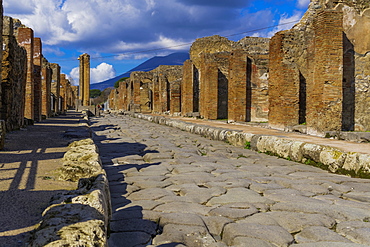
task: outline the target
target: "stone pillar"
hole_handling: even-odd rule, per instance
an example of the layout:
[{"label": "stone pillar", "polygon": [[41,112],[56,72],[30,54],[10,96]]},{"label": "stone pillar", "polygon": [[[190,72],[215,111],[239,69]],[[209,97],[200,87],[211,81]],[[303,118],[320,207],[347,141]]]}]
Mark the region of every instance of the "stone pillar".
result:
[{"label": "stone pillar", "polygon": [[34,49],[33,53],[34,73],[34,120],[37,121],[41,121],[41,94],[42,74],[42,43],[40,38],[34,38]]},{"label": "stone pillar", "polygon": [[270,42],[270,56],[269,77],[270,75],[269,84],[269,125],[274,128],[283,129],[288,126],[299,125],[299,71],[294,65],[284,60],[284,40],[289,31],[282,31],[273,36]]},{"label": "stone pillar", "polygon": [[89,106],[90,104],[90,57],[88,54],[84,53],[78,58],[80,61],[80,68],[79,66],[80,71],[79,86],[80,86],[79,99],[80,99],[83,106]]},{"label": "stone pillar", "polygon": [[153,86],[153,97],[152,101],[153,105],[153,112],[157,113],[161,112],[160,96],[159,85],[159,76],[155,73],[153,77],[153,82],[152,80]]},{"label": "stone pillar", "polygon": [[54,93],[54,102],[52,103],[53,107],[53,109],[52,109],[54,113],[59,114],[60,112],[59,106],[60,90],[60,70],[61,70],[59,65],[55,63],[51,63],[50,65],[52,70],[52,76],[51,91],[53,95]]},{"label": "stone pillar", "polygon": [[170,112],[171,114],[180,113],[181,111],[181,79],[179,79],[170,83]]},{"label": "stone pillar", "polygon": [[228,101],[228,120],[246,122],[248,117],[248,113],[247,95],[250,95],[250,92],[247,92],[248,88],[250,90],[251,89],[247,87],[247,83],[251,76],[250,73],[252,71],[248,71],[248,66],[247,62],[248,60],[246,51],[240,50],[236,50],[231,53],[230,57],[229,78]]},{"label": "stone pillar", "polygon": [[42,118],[49,118],[51,115],[51,96],[50,98],[51,92],[52,71],[52,70],[48,61],[44,58],[42,60],[42,76],[41,97],[41,110]]},{"label": "stone pillar", "polygon": [[18,31],[17,42],[18,40],[19,45],[25,48],[27,53],[27,76],[26,80],[25,101],[25,111],[24,115],[26,118],[34,120],[34,65],[33,61],[34,47],[34,37],[33,30],[29,28],[19,28]]},{"label": "stone pillar", "polygon": [[218,77],[219,71],[217,65],[214,61],[206,61],[201,71],[202,75],[201,85],[201,109],[202,109],[200,114],[206,119],[210,119],[214,120],[218,118]]},{"label": "stone pillar", "polygon": [[65,74],[61,74],[60,79],[60,89],[61,107],[61,112],[63,112],[63,114],[66,110],[67,98],[67,79]]},{"label": "stone pillar", "polygon": [[183,69],[183,77],[181,87],[181,115],[185,116],[190,114],[193,113],[194,105],[194,87],[193,89],[194,83],[194,66],[191,60],[187,60],[184,62]]},{"label": "stone pillar", "polygon": [[319,13],[314,20],[314,25],[315,37],[314,44],[315,48],[314,57],[314,68],[313,81],[307,85],[307,133],[321,135],[328,130],[335,131],[340,131],[342,127],[343,81],[343,13],[339,11],[326,10]]}]

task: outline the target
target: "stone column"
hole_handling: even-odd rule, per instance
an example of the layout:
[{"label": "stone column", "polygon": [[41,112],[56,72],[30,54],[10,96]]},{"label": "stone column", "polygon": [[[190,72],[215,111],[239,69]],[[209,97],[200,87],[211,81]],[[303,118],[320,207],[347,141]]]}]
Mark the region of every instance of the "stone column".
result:
[{"label": "stone column", "polygon": [[51,63],[50,65],[52,69],[52,76],[51,91],[54,95],[53,109],[54,113],[60,113],[59,105],[60,91],[60,67],[59,65],[55,63]]},{"label": "stone column", "polygon": [[51,116],[51,101],[50,97],[51,93],[52,70],[48,61],[44,58],[43,57],[42,66],[42,72],[41,101],[41,113],[43,118],[47,118]]},{"label": "stone column", "polygon": [[25,48],[27,53],[27,77],[26,81],[25,104],[25,112],[24,117],[30,119],[34,120],[34,65],[33,61],[34,47],[34,34],[32,29],[28,28],[19,28],[18,31],[18,36],[17,38],[19,45]]},{"label": "stone column", "polygon": [[90,57],[88,54],[84,53],[78,58],[80,61],[80,75],[79,84],[80,88],[79,93],[79,99],[80,99],[83,106],[89,106],[90,104]]}]

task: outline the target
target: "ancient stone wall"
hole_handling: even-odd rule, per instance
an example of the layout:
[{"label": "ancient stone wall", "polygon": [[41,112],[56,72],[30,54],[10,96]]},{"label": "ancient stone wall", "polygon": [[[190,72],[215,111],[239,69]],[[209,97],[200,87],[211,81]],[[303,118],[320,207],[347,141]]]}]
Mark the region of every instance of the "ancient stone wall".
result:
[{"label": "ancient stone wall", "polygon": [[[192,45],[190,51],[191,60],[194,66],[192,70],[198,73],[192,73],[189,68],[184,66],[183,84],[194,83],[188,89],[193,91],[193,101],[199,94],[199,108],[200,116],[209,119],[216,119],[231,118],[228,120],[241,121],[267,121],[268,107],[268,96],[267,92],[268,84],[268,62],[269,38],[262,38],[246,37],[237,42],[230,41],[226,38],[218,36],[214,36],[197,39]],[[238,113],[234,114],[235,105],[229,105],[230,102],[237,103],[234,98],[238,91],[243,96],[245,104],[239,108],[245,113]],[[245,53],[240,59],[233,59],[234,51],[240,51]],[[181,92],[189,97],[191,93],[184,90]],[[233,74],[233,81],[230,83],[229,73]],[[237,76],[238,72],[245,77]],[[236,80],[245,80],[244,82],[234,81]],[[249,68],[249,73],[248,78],[246,75]],[[199,81],[199,87],[195,84]],[[240,61],[244,61],[241,66]]]},{"label": "ancient stone wall", "polygon": [[[368,4],[363,1],[318,1],[311,1],[310,7],[300,22],[290,30],[282,32],[276,34],[271,45],[276,51],[270,51],[270,77],[269,96],[271,105],[270,110],[269,122],[271,126],[283,129],[298,124],[307,124],[307,133],[320,135],[327,130],[366,130],[370,129],[369,106],[369,75],[367,54],[370,49],[369,45],[370,37],[370,21]],[[291,94],[283,90],[279,83],[294,85],[289,88]],[[293,69],[290,73],[295,76],[284,78],[284,68]],[[291,102],[294,106],[291,112],[287,114],[287,102]],[[282,73],[276,72],[279,66]],[[282,54],[278,57],[279,49]]]},{"label": "ancient stone wall", "polygon": [[162,65],[151,71],[153,73],[152,86],[153,98],[152,102],[153,106],[153,112],[163,113],[171,110],[170,97],[170,88],[171,90],[170,83],[181,78],[182,78],[182,66],[174,65],[176,66]]},{"label": "ancient stone wall", "polygon": [[2,64],[2,78],[0,90],[1,106],[0,119],[5,120],[6,130],[10,131],[18,129],[23,126],[25,103],[25,91],[27,67],[27,57],[26,50],[22,47],[19,46],[13,31],[14,31],[13,27],[14,23],[12,18],[5,16],[4,18],[3,33],[2,37],[3,41]]}]

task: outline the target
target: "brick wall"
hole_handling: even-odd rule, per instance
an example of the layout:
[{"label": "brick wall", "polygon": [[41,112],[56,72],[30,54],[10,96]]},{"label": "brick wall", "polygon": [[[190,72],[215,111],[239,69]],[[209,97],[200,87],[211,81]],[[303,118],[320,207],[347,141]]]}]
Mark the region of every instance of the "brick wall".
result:
[{"label": "brick wall", "polygon": [[315,46],[313,82],[307,84],[307,128],[309,133],[315,134],[319,134],[327,130],[341,130],[342,126],[342,103],[343,97],[342,93],[343,71],[343,16],[341,12],[337,11],[326,10],[319,13],[317,17],[314,21],[315,38],[314,42]]},{"label": "brick wall", "polygon": [[33,30],[29,28],[18,28],[18,34],[17,39],[20,46],[24,47],[27,53],[27,72],[25,92],[25,111],[24,116],[29,119],[34,119],[34,67],[33,58],[34,50],[33,52],[34,46],[34,37]]},{"label": "brick wall", "polygon": [[299,72],[297,67],[293,64],[286,62],[284,55],[285,54],[284,47],[284,43],[285,39],[289,39],[289,31],[282,31],[273,36],[270,42],[270,63],[269,70],[270,68],[269,93],[269,125],[274,128],[283,129],[287,126],[293,126],[299,124]]}]

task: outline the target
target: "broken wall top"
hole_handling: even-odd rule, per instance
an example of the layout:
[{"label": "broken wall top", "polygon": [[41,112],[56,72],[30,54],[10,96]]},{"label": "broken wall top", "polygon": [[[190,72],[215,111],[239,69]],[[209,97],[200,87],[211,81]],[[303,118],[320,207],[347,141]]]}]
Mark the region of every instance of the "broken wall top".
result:
[{"label": "broken wall top", "polygon": [[320,12],[326,10],[335,10],[343,12],[343,30],[346,35],[348,39],[354,46],[354,51],[360,54],[366,54],[370,49],[370,0],[311,0],[311,2],[308,9],[300,21],[291,30],[299,31],[312,32],[313,28],[313,21],[316,15]]},{"label": "broken wall top", "polygon": [[224,52],[231,52],[235,50],[244,50],[249,55],[267,55],[269,51],[269,44],[270,40],[269,38],[251,37],[245,37],[239,41],[235,42],[230,40],[225,37],[222,37],[218,35],[213,35],[215,36],[206,37],[198,39],[193,43],[190,49],[190,58],[194,65],[198,68],[200,68],[202,61],[201,54],[212,54]]}]

